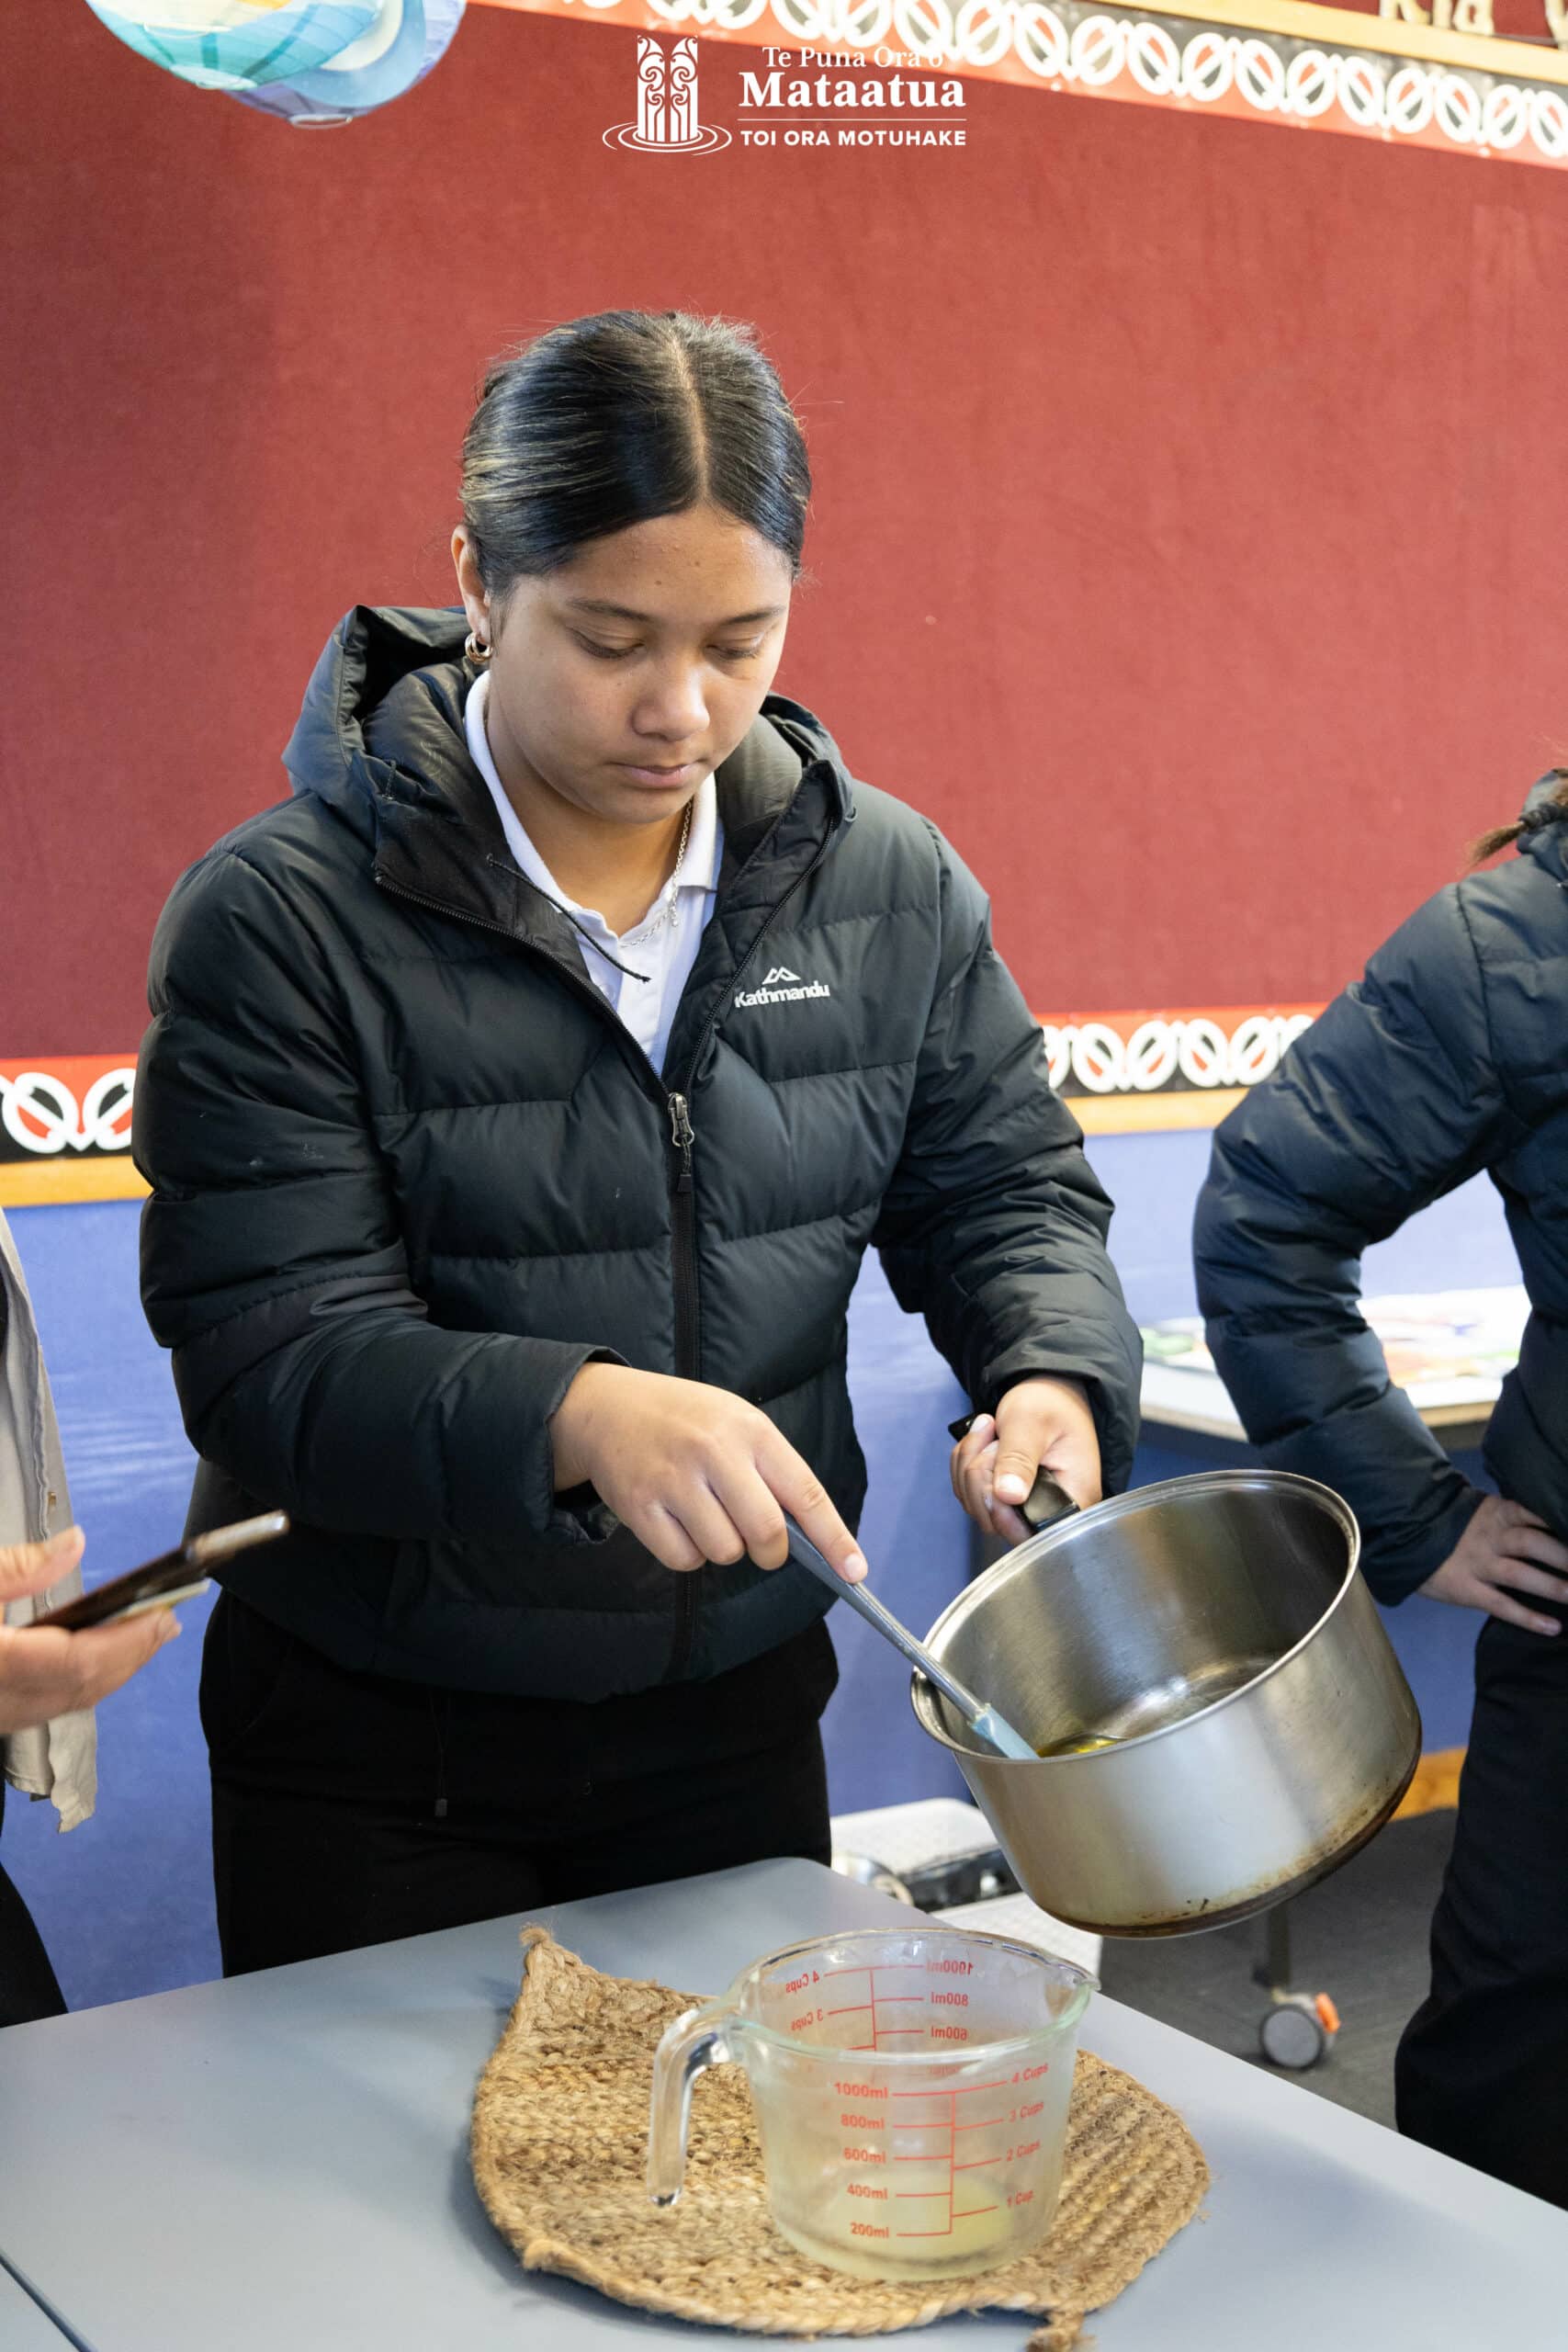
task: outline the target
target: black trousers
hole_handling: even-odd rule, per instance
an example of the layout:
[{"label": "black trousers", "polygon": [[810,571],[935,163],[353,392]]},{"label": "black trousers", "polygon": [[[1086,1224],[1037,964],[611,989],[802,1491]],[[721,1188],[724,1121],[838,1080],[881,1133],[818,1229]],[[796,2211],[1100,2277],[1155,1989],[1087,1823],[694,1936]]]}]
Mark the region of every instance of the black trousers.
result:
[{"label": "black trousers", "polygon": [[1403,2037],[1394,2068],[1399,2129],[1422,2143],[1560,2206],[1568,2207],[1568,1628],[1553,1638],[1532,1634],[1489,1618],[1477,1645],[1475,1711],[1461,1781],[1454,1849],[1431,1929],[1431,1993]]},{"label": "black trousers", "polygon": [[783,1855],[829,1860],[828,1803],[818,1720],[838,1676],[825,1625],[709,1683],[661,1687],[594,1705],[439,1689],[387,1678],[349,1674],[225,1592],[213,1611],[204,1652],[200,1705],[212,1763],[214,1877],[224,1970],[228,1975],[580,1897]]},{"label": "black trousers", "polygon": [[[5,1871],[0,1867],[0,2027],[66,2013],[66,2005],[46,1950],[23,1899]],[[5,1783],[0,1778],[0,1817],[4,1812]]]}]

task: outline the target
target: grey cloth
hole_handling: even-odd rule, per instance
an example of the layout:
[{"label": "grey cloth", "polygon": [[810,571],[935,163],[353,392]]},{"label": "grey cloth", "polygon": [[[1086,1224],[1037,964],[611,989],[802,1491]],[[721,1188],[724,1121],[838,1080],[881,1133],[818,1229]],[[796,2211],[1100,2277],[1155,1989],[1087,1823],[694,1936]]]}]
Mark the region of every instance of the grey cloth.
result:
[{"label": "grey cloth", "polygon": [[1367,1577],[1382,1600],[1402,1600],[1447,1558],[1481,1499],[1396,1386],[1359,1307],[1361,1253],[1422,1207],[1484,1169],[1501,1193],[1531,1308],[1517,1368],[1507,1376],[1486,1437],[1485,1462],[1501,1490],[1568,1535],[1568,812],[1555,801],[1556,771],[1532,790],[1518,856],[1438,892],[1377,951],[1362,979],[1345,991],[1218,1129],[1194,1227],[1199,1294],[1213,1352],[1249,1437],[1273,1466],[1323,1478],[1348,1499],[1362,1526]]},{"label": "grey cloth", "polygon": [[[0,1544],[37,1542],[71,1525],[72,1510],[54,1409],[24,1272],[6,1220],[0,1215],[0,1300],[6,1341],[0,1352]],[[71,1712],[0,1737],[0,1773],[20,1793],[51,1800],[65,1831],[78,1826],[94,1813],[96,1791],[96,1717],[91,1709]],[[25,1627],[38,1615],[79,1595],[83,1588],[79,1566],[43,1593],[20,1596],[0,1609],[9,1625]]]},{"label": "grey cloth", "polygon": [[845,1385],[846,1307],[864,1250],[878,1247],[902,1305],[918,1308],[977,1405],[1031,1372],[1079,1377],[1092,1395],[1110,1487],[1126,1481],[1134,1438],[1139,1346],[1103,1246],[1111,1208],[1047,1080],[1040,1033],[992,946],[985,896],[934,828],[896,799],[852,782],[828,734],[804,708],[775,695],[716,779],[726,842],[716,907],[681,1001],[660,1078],[587,979],[570,922],[516,870],[463,736],[462,615],[356,608],[324,650],[287,755],[295,797],[231,833],[179,882],[157,931],[137,1097],[134,1156],[152,1188],[143,1224],[143,1295],[201,1457],[194,1523],[279,1504],[298,1521],[290,1541],[225,1571],[233,1590],[346,1667],[462,1686],[589,1699],[727,1670],[798,1634],[828,1603],[810,1578],[737,1565],[671,1577],[589,1494],[556,1495],[548,1421],[581,1365],[595,1359],[711,1381],[760,1405],[813,1466],[852,1523],[865,1487]]}]

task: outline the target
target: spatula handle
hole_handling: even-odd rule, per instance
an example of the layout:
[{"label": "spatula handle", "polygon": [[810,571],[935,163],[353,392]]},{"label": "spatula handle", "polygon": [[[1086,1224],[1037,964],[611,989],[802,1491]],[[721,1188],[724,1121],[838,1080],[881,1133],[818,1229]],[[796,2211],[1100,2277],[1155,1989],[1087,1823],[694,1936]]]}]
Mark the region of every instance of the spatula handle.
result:
[{"label": "spatula handle", "polygon": [[983,1709],[980,1700],[939,1663],[863,1583],[850,1583],[840,1577],[796,1522],[785,1513],[791,1557],[869,1623],[959,1711],[965,1724],[973,1724]]}]

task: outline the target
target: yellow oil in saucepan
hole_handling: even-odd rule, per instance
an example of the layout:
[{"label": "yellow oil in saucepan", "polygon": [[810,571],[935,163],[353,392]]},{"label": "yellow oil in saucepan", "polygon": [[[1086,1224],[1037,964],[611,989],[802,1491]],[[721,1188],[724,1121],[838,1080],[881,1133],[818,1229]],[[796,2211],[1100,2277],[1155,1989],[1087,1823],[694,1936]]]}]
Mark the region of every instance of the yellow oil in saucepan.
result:
[{"label": "yellow oil in saucepan", "polygon": [[1122,1737],[1107,1735],[1077,1735],[1047,1743],[1036,1749],[1037,1756],[1047,1758],[1091,1753],[1122,1744]]}]

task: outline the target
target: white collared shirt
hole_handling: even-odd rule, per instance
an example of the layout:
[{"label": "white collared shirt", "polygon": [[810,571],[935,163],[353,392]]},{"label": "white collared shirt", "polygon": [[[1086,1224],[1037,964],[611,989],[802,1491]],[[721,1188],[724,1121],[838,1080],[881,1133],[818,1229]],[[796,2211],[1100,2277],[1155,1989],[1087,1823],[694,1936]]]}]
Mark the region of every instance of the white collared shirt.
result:
[{"label": "white collared shirt", "polygon": [[464,714],[468,751],[491,795],[512,854],[525,877],[573,918],[587,973],[658,1070],[661,1071],[674,1014],[715,902],[723,841],[713,775],[705,778],[692,802],[692,824],[681,865],[640,922],[617,935],[599,912],[569,899],[533,845],[505,790],[490,751],[485,718],[490,678],[482,673],[469,691]]}]

